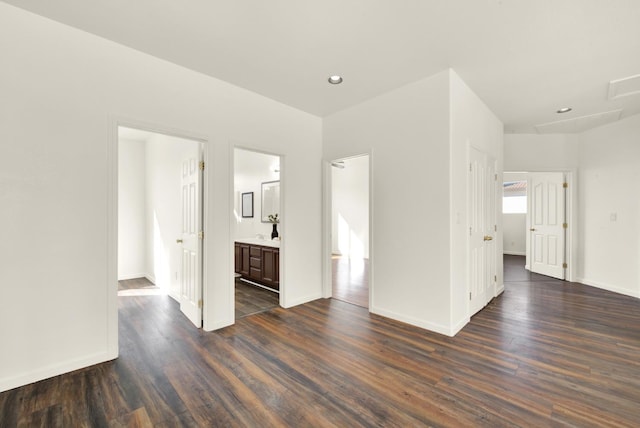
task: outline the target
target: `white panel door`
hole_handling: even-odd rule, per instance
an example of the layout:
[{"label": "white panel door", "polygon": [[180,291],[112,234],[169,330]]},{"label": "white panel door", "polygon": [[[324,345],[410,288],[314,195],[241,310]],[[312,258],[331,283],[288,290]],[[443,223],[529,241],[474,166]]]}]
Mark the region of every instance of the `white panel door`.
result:
[{"label": "white panel door", "polygon": [[563,226],[565,222],[565,193],[563,185],[565,181],[564,173],[552,172],[554,173],[531,173],[528,188],[530,204],[530,271],[560,279],[565,279],[564,259],[565,251],[565,230]]},{"label": "white panel door", "polygon": [[495,295],[495,280],[496,268],[495,247],[496,243],[494,239],[495,235],[496,201],[495,161],[476,149],[470,147],[469,181],[468,185],[469,209],[469,287],[470,308],[469,312],[470,316],[482,309]]},{"label": "white panel door", "polygon": [[194,151],[187,159],[183,160],[182,173],[182,250],[180,304],[181,311],[198,327],[202,327],[202,243],[201,239],[202,223],[202,196],[201,192],[202,174],[199,158],[199,151],[195,148]]}]

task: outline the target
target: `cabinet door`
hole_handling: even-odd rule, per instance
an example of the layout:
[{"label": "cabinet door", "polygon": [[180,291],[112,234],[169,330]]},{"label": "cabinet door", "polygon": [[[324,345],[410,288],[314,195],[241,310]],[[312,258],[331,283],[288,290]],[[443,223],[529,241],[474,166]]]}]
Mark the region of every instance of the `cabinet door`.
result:
[{"label": "cabinet door", "polygon": [[235,258],[235,265],[234,263],[235,269],[235,273],[241,273],[242,267],[242,252],[240,244],[236,243],[235,244],[234,252]]},{"label": "cabinet door", "polygon": [[272,286],[273,280],[275,273],[273,268],[274,266],[274,257],[273,250],[269,248],[263,248],[262,251],[263,268],[262,275],[262,280],[264,284],[270,287]]},{"label": "cabinet door", "polygon": [[263,268],[262,275],[262,282],[269,287],[275,289],[279,289],[279,250],[272,248],[263,248],[262,253],[262,262]]},{"label": "cabinet door", "polygon": [[247,277],[249,276],[250,260],[250,250],[248,245],[242,245],[241,243],[240,247],[241,251],[241,263],[240,274]]}]

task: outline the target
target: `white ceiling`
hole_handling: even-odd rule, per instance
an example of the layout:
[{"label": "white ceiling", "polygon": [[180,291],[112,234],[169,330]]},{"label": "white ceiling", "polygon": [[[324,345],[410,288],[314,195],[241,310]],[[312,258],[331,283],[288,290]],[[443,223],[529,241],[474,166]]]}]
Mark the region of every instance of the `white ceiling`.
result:
[{"label": "white ceiling", "polygon": [[[434,74],[448,67],[452,67],[503,121],[507,132],[535,132],[535,125],[621,109],[621,118],[640,112],[640,94],[608,100],[608,81],[640,74],[640,0],[441,0],[237,0],[233,1],[209,0],[4,0],[11,4],[251,90],[318,116],[325,116],[405,84]],[[342,74],[345,83],[334,87],[326,82],[330,74]],[[559,116],[555,111],[564,106],[574,107],[572,112]]]}]

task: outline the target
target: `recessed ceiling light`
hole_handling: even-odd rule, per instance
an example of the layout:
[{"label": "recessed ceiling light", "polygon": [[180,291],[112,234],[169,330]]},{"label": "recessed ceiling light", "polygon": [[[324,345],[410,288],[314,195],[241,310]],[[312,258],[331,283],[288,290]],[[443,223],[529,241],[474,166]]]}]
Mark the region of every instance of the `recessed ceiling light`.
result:
[{"label": "recessed ceiling light", "polygon": [[568,107],[563,107],[565,108],[562,108],[558,110],[557,109],[557,113],[562,114],[562,113],[566,113],[572,111],[572,108]]},{"label": "recessed ceiling light", "polygon": [[341,76],[337,75],[333,75],[328,78],[328,82],[332,84],[339,84],[343,82],[343,78]]}]

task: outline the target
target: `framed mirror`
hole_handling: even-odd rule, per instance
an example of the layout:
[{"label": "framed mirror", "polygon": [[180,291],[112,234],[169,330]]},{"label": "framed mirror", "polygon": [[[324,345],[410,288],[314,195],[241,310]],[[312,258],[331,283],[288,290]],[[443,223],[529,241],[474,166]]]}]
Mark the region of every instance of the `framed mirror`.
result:
[{"label": "framed mirror", "polygon": [[254,192],[247,192],[242,194],[242,204],[241,208],[242,214],[242,218],[253,218],[254,216],[253,210]]},{"label": "framed mirror", "polygon": [[261,212],[261,222],[266,223],[271,223],[269,220],[269,215],[279,214],[280,206],[280,181],[273,181],[269,182],[263,182],[262,185]]}]

